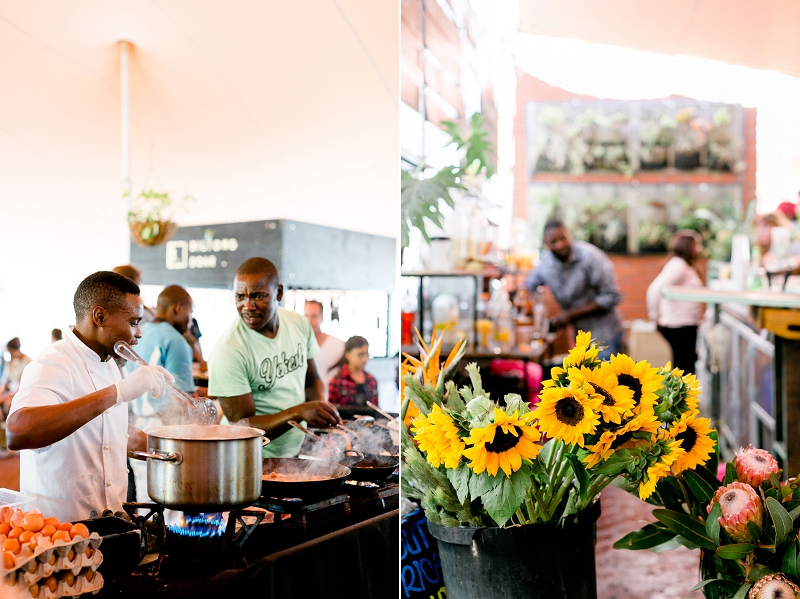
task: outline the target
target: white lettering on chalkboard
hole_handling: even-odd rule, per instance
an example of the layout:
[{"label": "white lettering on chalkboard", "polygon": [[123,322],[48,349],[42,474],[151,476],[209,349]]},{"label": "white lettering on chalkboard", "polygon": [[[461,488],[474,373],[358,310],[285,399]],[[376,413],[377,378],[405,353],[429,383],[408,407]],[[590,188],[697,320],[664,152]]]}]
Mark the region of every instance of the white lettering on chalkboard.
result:
[{"label": "white lettering on chalkboard", "polygon": [[201,268],[216,268],[217,258],[213,253],[208,255],[189,255],[188,265],[190,269]]},{"label": "white lettering on chalkboard", "polygon": [[[215,239],[211,236],[203,239],[169,241],[166,245],[166,268],[172,270],[178,269],[217,268],[217,256],[208,252],[233,252],[238,250],[238,240],[234,238]],[[228,263],[223,263],[224,267]]]},{"label": "white lettering on chalkboard", "polygon": [[189,250],[187,241],[168,241],[166,245],[166,269],[186,269],[188,266],[189,254]]}]

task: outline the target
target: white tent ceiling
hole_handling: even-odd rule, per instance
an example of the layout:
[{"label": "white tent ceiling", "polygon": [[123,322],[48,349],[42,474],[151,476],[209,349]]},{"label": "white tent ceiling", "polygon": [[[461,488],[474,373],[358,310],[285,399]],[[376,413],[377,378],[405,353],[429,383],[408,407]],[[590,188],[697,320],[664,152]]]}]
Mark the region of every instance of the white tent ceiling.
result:
[{"label": "white tent ceiling", "polygon": [[[131,41],[132,178],[134,190],[149,186],[197,196],[202,208],[183,218],[197,222],[223,220],[233,204],[258,212],[254,218],[302,207],[308,216],[327,221],[324,203],[338,204],[347,198],[377,218],[380,204],[394,202],[397,148],[398,10],[393,0],[312,0],[224,3],[202,0],[87,0],[81,1],[41,0],[0,4],[0,135],[0,202],[16,202],[27,195],[100,196],[111,205],[120,197],[119,39]],[[378,225],[388,235],[395,228]]]},{"label": "white tent ceiling", "polygon": [[[131,178],[134,192],[148,188],[196,197],[176,219],[183,225],[286,217],[395,237],[399,215],[398,187],[399,9],[397,0],[273,0],[224,3],[207,0],[36,0],[29,2],[0,0],[0,256],[0,334],[22,334],[15,319],[35,314],[48,317],[41,327],[65,326],[75,285],[88,273],[128,261],[126,205],[121,197],[120,80],[120,40],[130,41]],[[58,289],[57,303],[29,297],[44,272],[48,290]],[[57,315],[48,315],[46,306],[56,304]]]},{"label": "white tent ceiling", "polygon": [[800,78],[800,37],[797,33],[800,22],[800,3],[795,0],[605,0],[520,0],[520,30],[525,33],[578,39],[593,43],[607,44],[671,55],[688,55],[719,60],[748,67],[774,70]]}]

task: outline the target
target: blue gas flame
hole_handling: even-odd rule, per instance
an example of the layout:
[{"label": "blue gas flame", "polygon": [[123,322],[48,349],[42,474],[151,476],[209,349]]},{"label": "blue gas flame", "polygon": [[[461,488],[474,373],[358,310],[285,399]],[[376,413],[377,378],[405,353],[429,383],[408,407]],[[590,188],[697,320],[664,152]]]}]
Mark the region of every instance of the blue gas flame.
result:
[{"label": "blue gas flame", "polygon": [[223,536],[227,524],[220,513],[202,514],[192,515],[184,514],[183,522],[169,524],[168,528],[171,532],[184,537],[199,538],[210,538]]}]

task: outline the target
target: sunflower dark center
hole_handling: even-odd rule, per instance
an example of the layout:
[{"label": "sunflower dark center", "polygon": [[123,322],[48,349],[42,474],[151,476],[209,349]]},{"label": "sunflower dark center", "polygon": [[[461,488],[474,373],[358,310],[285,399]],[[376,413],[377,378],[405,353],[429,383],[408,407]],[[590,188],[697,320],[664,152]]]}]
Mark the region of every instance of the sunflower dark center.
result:
[{"label": "sunflower dark center", "polygon": [[621,374],[617,376],[619,384],[626,386],[633,391],[633,398],[635,405],[638,405],[642,395],[642,386],[640,381],[636,378],[628,374]]},{"label": "sunflower dark center", "polygon": [[691,427],[687,427],[686,431],[683,432],[676,435],[677,440],[681,441],[681,447],[688,453],[690,452],[696,443],[698,436],[696,431]]},{"label": "sunflower dark center", "polygon": [[611,445],[611,449],[616,449],[618,448],[628,441],[632,439],[632,432],[627,432],[620,435],[615,438]]},{"label": "sunflower dark center", "polygon": [[[504,432],[501,428],[496,428],[494,439],[491,443],[486,443],[485,448],[488,451],[494,453],[501,453],[516,446],[519,441],[519,436],[516,436],[509,432],[509,433]],[[519,435],[519,431],[517,427],[513,427],[517,432]]]},{"label": "sunflower dark center", "polygon": [[592,382],[592,387],[596,394],[600,395],[604,398],[602,404],[606,406],[613,406],[617,404],[613,396],[607,391],[601,387],[593,383]]},{"label": "sunflower dark center", "polygon": [[556,402],[555,413],[559,421],[570,426],[575,426],[583,420],[584,414],[584,407],[573,397],[566,397]]}]

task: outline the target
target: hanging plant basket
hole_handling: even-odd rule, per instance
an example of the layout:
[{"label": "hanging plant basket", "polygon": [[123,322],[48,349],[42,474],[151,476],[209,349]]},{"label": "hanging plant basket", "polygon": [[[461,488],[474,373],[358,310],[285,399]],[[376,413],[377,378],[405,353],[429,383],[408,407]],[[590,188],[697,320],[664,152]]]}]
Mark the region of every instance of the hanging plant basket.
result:
[{"label": "hanging plant basket", "polygon": [[168,220],[164,221],[128,222],[132,239],[139,245],[144,247],[160,245],[168,241],[173,235],[178,228],[178,225],[172,221]]}]

